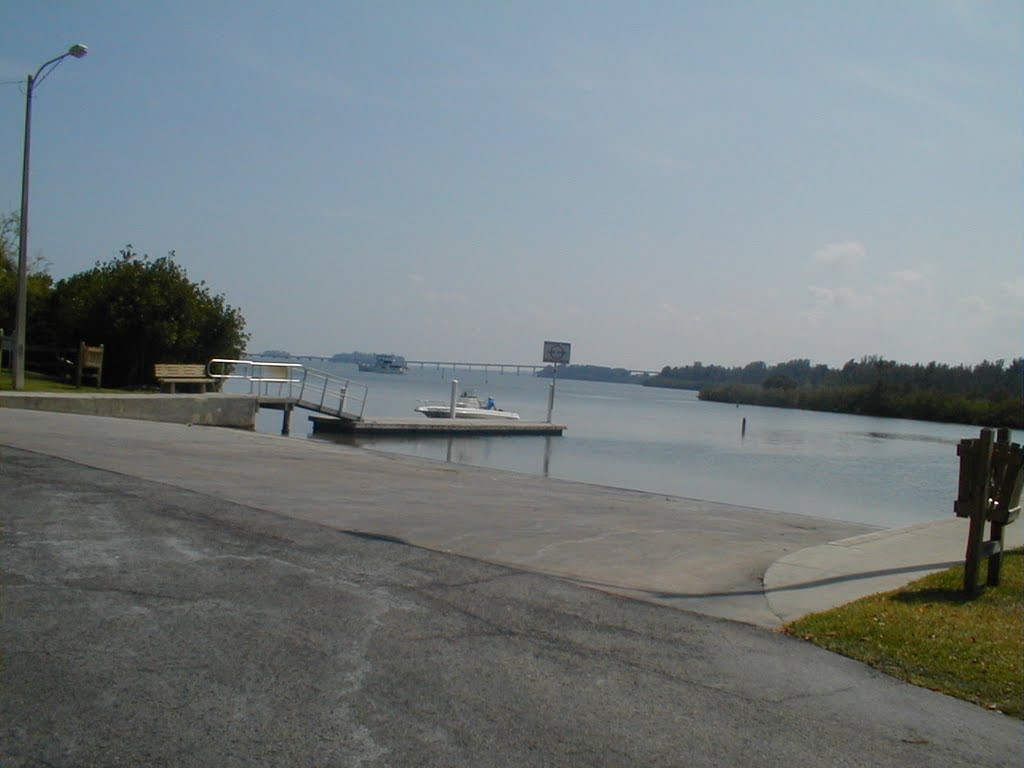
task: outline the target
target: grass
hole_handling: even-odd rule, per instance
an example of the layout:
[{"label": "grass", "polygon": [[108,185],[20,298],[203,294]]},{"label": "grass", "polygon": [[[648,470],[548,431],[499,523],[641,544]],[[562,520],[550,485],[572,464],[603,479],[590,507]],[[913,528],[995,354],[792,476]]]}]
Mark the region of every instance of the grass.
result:
[{"label": "grass", "polygon": [[[65,392],[72,393],[110,393],[119,392],[123,394],[123,390],[105,389],[107,388],[98,389],[94,386],[85,385],[80,389],[75,387],[74,384],[30,371],[25,371],[24,392],[61,393]],[[0,371],[0,392],[13,390],[12,375],[9,370]]]},{"label": "grass", "polygon": [[[905,681],[951,695],[1023,720],[1024,678],[1024,605],[1024,550],[1013,550],[1004,554],[999,587],[986,587],[980,595],[970,600],[963,595],[963,566],[929,575],[897,591],[871,596],[830,611],[805,617],[786,626],[785,631],[829,650],[853,658]],[[981,583],[985,581],[986,565],[979,570]]]}]

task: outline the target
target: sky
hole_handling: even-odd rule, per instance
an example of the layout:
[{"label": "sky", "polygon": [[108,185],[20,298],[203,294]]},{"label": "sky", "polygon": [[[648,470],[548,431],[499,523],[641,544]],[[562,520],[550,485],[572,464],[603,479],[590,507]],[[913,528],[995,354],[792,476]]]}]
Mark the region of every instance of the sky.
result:
[{"label": "sky", "polygon": [[969,363],[1021,356],[1024,325],[1024,175],[1022,171],[1024,4],[1016,0],[760,0],[403,2],[22,0],[0,4],[0,212],[19,209],[26,76],[77,41],[90,47],[86,58],[65,60],[33,93],[29,252],[58,280],[115,257],[126,244],[155,257],[174,251],[179,265],[245,315],[252,354],[271,348],[318,356],[351,351],[398,353],[412,359],[538,364],[545,339],[572,343],[572,363],[643,369],[694,363],[733,365],[804,358],[834,366],[870,354],[905,362]]}]

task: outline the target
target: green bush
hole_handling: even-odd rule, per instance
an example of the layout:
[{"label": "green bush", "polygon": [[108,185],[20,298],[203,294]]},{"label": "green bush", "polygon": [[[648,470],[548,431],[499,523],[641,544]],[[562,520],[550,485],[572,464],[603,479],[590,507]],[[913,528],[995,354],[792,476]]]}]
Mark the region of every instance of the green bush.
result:
[{"label": "green bush", "polygon": [[241,355],[248,340],[244,319],[239,310],[228,305],[223,296],[212,294],[203,281],[197,284],[190,281],[184,268],[174,262],[174,253],[155,259],[137,255],[128,244],[119,257],[58,282],[53,289],[50,306],[57,343],[71,347],[80,342],[105,345],[103,382],[113,387],[153,383],[153,364],[160,362],[204,362],[215,357],[237,358]]}]

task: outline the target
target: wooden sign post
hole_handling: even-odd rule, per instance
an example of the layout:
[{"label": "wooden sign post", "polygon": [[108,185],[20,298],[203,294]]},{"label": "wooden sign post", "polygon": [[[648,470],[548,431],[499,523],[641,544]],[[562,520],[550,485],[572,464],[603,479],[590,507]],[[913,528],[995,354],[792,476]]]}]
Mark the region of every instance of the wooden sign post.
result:
[{"label": "wooden sign post", "polygon": [[[956,451],[960,457],[960,470],[958,496],[953,508],[957,516],[970,519],[965,561],[964,591],[969,597],[978,593],[978,568],[982,558],[988,557],[987,585],[999,585],[1004,539],[1004,527],[1016,520],[1020,513],[1020,498],[1024,472],[1024,454],[1019,444],[1010,443],[1010,431],[1002,427],[994,441],[992,429],[982,429],[978,440],[961,440]],[[990,523],[990,539],[984,542],[984,528],[986,521]]]}]

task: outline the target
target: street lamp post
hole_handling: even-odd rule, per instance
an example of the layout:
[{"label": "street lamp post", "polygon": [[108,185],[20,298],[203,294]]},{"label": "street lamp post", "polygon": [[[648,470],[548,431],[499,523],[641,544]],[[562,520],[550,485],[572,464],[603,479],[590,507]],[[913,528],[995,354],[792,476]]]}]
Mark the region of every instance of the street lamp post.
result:
[{"label": "street lamp post", "polygon": [[24,376],[27,312],[27,251],[31,118],[32,97],[34,85],[40,80],[40,76],[45,77],[44,70],[54,67],[66,57],[82,58],[87,52],[87,47],[79,43],[71,46],[67,52],[42,64],[34,74],[27,76],[24,141],[22,188],[19,231],[19,253],[16,302],[15,335],[15,348],[12,358],[13,388],[21,391],[24,387]]}]

